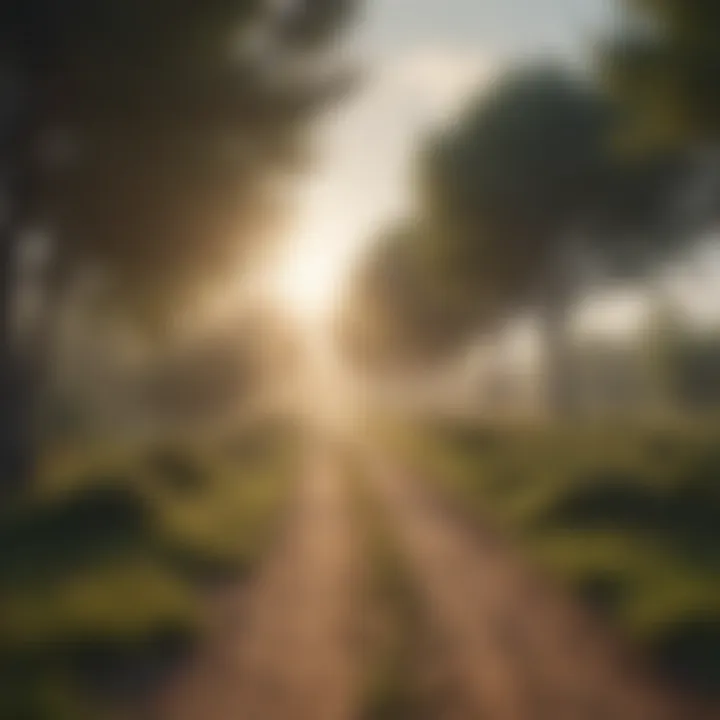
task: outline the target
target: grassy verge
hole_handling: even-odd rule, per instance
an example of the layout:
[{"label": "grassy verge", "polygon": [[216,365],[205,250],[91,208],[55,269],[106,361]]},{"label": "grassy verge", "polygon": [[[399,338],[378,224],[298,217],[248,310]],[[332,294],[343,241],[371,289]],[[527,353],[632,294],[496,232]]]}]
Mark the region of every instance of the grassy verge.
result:
[{"label": "grassy verge", "polygon": [[392,531],[391,520],[366,486],[362,477],[357,477],[353,485],[353,496],[356,515],[364,540],[369,591],[366,603],[368,626],[364,683],[362,689],[360,719],[365,720],[410,720],[420,717],[420,698],[418,661],[424,626],[419,598],[404,556]]},{"label": "grassy verge", "polygon": [[0,516],[0,717],[45,720],[81,720],[99,717],[92,697],[132,693],[157,679],[187,652],[203,631],[203,595],[213,582],[240,577],[254,566],[275,532],[287,495],[293,454],[289,437],[278,437],[260,447],[243,439],[245,451],[233,448],[166,443],[161,447],[63,452],[48,460],[31,494]]},{"label": "grassy verge", "polygon": [[440,423],[425,428],[406,446],[453,493],[484,521],[490,520],[519,538],[530,556],[607,615],[677,677],[704,690],[720,692],[720,429],[716,426],[635,427],[503,428],[455,423]]}]

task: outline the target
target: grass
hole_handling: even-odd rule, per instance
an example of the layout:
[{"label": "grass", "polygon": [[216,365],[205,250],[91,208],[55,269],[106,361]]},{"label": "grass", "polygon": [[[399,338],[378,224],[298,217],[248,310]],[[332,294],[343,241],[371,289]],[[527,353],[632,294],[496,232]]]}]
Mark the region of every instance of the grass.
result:
[{"label": "grass", "polygon": [[720,428],[716,425],[680,425],[660,427],[497,427],[445,422],[427,426],[411,441],[413,454],[422,458],[437,479],[484,522],[491,522],[517,537],[532,558],[608,616],[674,676],[702,690],[720,693]]},{"label": "grass", "polygon": [[366,672],[359,716],[364,720],[411,720],[420,716],[420,697],[417,661],[419,656],[418,648],[424,633],[424,626],[419,596],[405,557],[393,533],[390,518],[365,485],[363,477],[357,477],[353,485],[353,496],[357,519],[365,540],[365,555],[368,569],[369,591],[367,601],[371,623]]},{"label": "grass", "polygon": [[254,567],[273,535],[288,494],[292,447],[290,436],[278,434],[260,446],[246,438],[237,439],[233,447],[168,443],[150,448],[64,448],[45,459],[40,477],[29,493],[0,516],[0,678],[0,717],[21,720],[97,720],[97,708],[88,700],[92,695],[131,691],[129,680],[155,676],[189,651],[203,631],[203,596],[211,583],[241,577]]},{"label": "grass", "polygon": [[[238,473],[236,458],[222,463],[207,459],[194,465],[182,456],[175,460],[177,467],[169,474],[165,471],[159,474],[159,482],[149,484],[149,493],[156,518],[158,539],[163,550],[188,572],[203,576],[211,576],[249,570],[273,534],[288,487],[289,457],[277,452],[255,456],[242,462],[242,474]],[[183,471],[179,472],[180,462],[184,463]]]}]

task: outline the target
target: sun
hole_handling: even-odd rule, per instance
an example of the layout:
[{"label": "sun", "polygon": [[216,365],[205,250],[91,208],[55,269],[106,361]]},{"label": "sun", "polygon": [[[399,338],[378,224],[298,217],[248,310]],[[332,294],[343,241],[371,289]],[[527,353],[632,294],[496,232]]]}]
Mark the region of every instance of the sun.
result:
[{"label": "sun", "polygon": [[345,254],[330,246],[311,246],[299,244],[278,264],[276,269],[273,292],[283,311],[294,320],[304,326],[324,326],[331,320],[338,306],[339,301],[349,270],[349,261]]}]

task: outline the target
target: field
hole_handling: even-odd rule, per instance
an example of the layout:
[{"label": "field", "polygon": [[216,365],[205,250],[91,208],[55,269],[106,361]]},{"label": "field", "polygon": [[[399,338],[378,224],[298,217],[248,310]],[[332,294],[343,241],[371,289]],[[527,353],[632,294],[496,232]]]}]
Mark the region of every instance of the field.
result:
[{"label": "field", "polygon": [[504,427],[446,421],[429,423],[410,439],[414,461],[421,460],[428,477],[461,503],[475,520],[516,538],[525,555],[570,588],[634,640],[662,670],[685,683],[712,692],[720,692],[720,430],[717,426],[680,424],[670,427]]},{"label": "field", "polygon": [[203,631],[203,599],[215,585],[250,572],[272,538],[289,491],[293,444],[287,429],[267,428],[220,443],[193,444],[176,441],[140,448],[63,448],[46,457],[33,492],[2,514],[0,528],[0,717],[45,720],[98,718],[98,706],[144,691],[183,657]]}]

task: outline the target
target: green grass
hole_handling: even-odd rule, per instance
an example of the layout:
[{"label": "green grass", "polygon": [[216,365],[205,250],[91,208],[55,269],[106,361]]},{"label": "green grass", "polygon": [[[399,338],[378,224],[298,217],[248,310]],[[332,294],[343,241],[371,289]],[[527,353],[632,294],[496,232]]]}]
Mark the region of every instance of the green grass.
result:
[{"label": "green grass", "polygon": [[58,646],[99,639],[111,644],[132,643],[152,635],[156,628],[177,627],[193,631],[197,624],[197,610],[191,593],[181,577],[157,561],[135,557],[96,566],[85,567],[45,583],[37,582],[7,593],[0,602],[0,636],[3,648]]},{"label": "green grass", "polygon": [[517,536],[529,555],[611,619],[677,677],[704,690],[720,692],[720,426],[680,424],[662,427],[498,427],[438,422],[425,428],[410,441],[412,453],[432,469],[431,475],[481,519]]},{"label": "green grass", "polygon": [[40,477],[30,492],[0,516],[0,677],[14,679],[7,688],[0,682],[0,717],[46,720],[83,720],[88,692],[116,685],[117,678],[174,661],[190,649],[203,630],[202,598],[209,583],[243,577],[257,562],[275,532],[288,492],[293,450],[290,437],[278,435],[260,445],[244,439],[244,452],[216,446],[169,443],[150,448],[66,448],[45,459]]},{"label": "green grass", "polygon": [[156,518],[156,529],[160,545],[175,561],[189,572],[204,575],[226,574],[245,571],[251,567],[273,534],[287,491],[290,472],[289,455],[277,452],[253,457],[241,463],[242,472],[238,472],[237,458],[210,461],[211,469],[200,462],[193,466],[185,460],[183,471],[179,472],[179,465],[168,475],[167,470],[149,484],[148,492]]},{"label": "green grass", "polygon": [[368,576],[369,592],[366,601],[371,622],[365,667],[364,685],[362,689],[360,717],[364,720],[410,720],[419,717],[420,701],[417,661],[425,627],[419,596],[405,557],[392,530],[391,518],[365,485],[363,477],[356,477],[353,487],[353,497],[356,517],[364,539]]}]

